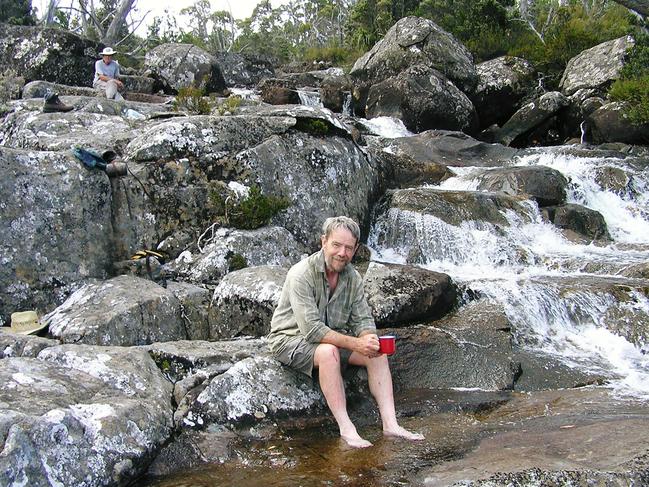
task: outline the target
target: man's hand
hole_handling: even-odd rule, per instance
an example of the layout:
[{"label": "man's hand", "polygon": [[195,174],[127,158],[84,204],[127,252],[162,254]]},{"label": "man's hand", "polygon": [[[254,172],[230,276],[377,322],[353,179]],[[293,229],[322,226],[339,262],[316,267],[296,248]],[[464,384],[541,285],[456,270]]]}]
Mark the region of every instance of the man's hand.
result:
[{"label": "man's hand", "polygon": [[380,356],[379,349],[379,343],[378,336],[372,333],[368,333],[364,334],[357,338],[358,347],[356,351],[368,357],[373,358]]}]

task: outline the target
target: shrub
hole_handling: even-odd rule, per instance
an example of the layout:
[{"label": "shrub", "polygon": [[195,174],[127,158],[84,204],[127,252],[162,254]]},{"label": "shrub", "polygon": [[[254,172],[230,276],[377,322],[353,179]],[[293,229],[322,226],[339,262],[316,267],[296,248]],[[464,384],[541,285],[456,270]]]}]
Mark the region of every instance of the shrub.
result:
[{"label": "shrub", "polygon": [[325,121],[317,119],[300,118],[296,124],[295,128],[300,131],[308,133],[312,135],[320,137],[326,135],[330,132],[330,127]]},{"label": "shrub", "polygon": [[237,108],[241,105],[242,99],[238,96],[230,96],[220,104],[217,109],[219,114],[223,115],[227,113],[234,114]]},{"label": "shrub", "polygon": [[242,200],[234,203],[232,206],[227,208],[227,218],[228,224],[236,228],[243,229],[255,229],[268,224],[273,216],[291,205],[290,199],[284,197],[268,196],[263,195],[260,188],[257,185],[250,188],[248,196]]},{"label": "shrub", "polygon": [[228,266],[229,272],[239,270],[247,267],[248,265],[246,258],[242,255],[237,253],[233,253],[227,257]]},{"label": "shrub", "polygon": [[620,72],[620,78],[613,83],[608,93],[610,100],[625,102],[625,113],[633,124],[640,125],[649,123],[649,36],[643,35],[637,37],[635,45],[628,54],[626,63]]},{"label": "shrub", "polygon": [[180,88],[174,102],[174,110],[179,111],[183,110],[195,114],[205,115],[211,113],[212,105],[208,98],[205,98],[202,89],[189,86],[191,87]]}]

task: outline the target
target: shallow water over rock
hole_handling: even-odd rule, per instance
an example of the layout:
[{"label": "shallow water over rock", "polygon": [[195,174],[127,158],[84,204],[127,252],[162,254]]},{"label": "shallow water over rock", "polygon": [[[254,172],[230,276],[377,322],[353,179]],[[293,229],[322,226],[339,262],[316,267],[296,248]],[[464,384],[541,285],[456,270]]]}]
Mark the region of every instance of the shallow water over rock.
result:
[{"label": "shallow water over rock", "polygon": [[240,437],[230,445],[231,461],[188,472],[180,472],[162,479],[149,479],[140,484],[149,487],[257,486],[261,485],[289,487],[325,485],[370,486],[428,485],[432,486],[477,485],[478,481],[494,477],[489,485],[533,485],[528,483],[514,484],[499,481],[496,477],[509,478],[534,475],[538,478],[559,478],[567,474],[593,480],[612,479],[625,483],[626,479],[641,479],[649,475],[648,463],[640,457],[649,450],[649,404],[631,401],[620,401],[603,388],[585,388],[576,390],[548,391],[527,394],[474,391],[412,391],[397,400],[403,426],[426,435],[425,441],[411,442],[383,437],[375,417],[358,410],[353,413],[361,434],[374,444],[371,448],[357,450],[349,448],[339,439],[331,418],[310,419],[305,425],[279,424],[274,432],[263,438]]}]

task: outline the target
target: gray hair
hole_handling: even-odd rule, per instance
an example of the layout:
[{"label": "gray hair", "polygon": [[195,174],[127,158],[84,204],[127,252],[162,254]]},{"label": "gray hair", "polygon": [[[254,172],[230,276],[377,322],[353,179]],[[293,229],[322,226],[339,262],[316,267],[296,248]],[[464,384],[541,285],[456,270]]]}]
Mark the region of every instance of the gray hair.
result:
[{"label": "gray hair", "polygon": [[352,219],[345,216],[338,216],[336,217],[330,217],[325,220],[322,227],[323,237],[328,238],[333,231],[340,228],[348,230],[356,240],[357,244],[360,239],[360,226]]}]

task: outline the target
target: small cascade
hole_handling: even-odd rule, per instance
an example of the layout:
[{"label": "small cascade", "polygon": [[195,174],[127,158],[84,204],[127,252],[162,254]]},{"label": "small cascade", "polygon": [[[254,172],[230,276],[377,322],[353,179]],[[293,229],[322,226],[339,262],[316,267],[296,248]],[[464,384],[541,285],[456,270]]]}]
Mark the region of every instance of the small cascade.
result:
[{"label": "small cascade", "polygon": [[374,134],[387,138],[391,138],[406,137],[414,135],[413,133],[408,130],[400,119],[384,116],[368,119],[359,119],[359,122]]},{"label": "small cascade", "polygon": [[[513,161],[511,165],[544,165],[559,170],[569,181],[568,200],[599,211],[605,218],[613,241],[596,244],[576,243],[567,239],[558,228],[544,220],[536,204],[531,201],[524,202],[523,211],[501,210],[506,224],[466,220],[456,226],[448,223],[433,214],[392,205],[375,216],[368,242],[375,259],[399,263],[410,263],[450,275],[456,283],[472,295],[484,296],[502,305],[513,327],[518,346],[559,357],[570,366],[605,373],[619,392],[649,398],[649,299],[646,292],[646,280],[622,276],[627,269],[645,266],[649,259],[649,176],[642,166],[616,159],[578,157],[540,151]],[[435,187],[429,187],[431,191],[475,191],[478,183],[471,175],[486,168],[453,168],[456,176]]]},{"label": "small cascade", "polygon": [[344,92],[343,95],[344,97],[342,114],[346,116],[354,116],[353,103],[353,98],[351,92]]},{"label": "small cascade", "polygon": [[585,126],[586,121],[582,121],[580,124],[580,134],[581,132],[580,139],[580,143],[583,144],[585,143],[585,137],[586,133]]},{"label": "small cascade", "polygon": [[321,101],[319,92],[315,91],[297,90],[301,105],[324,108],[324,106]]}]

